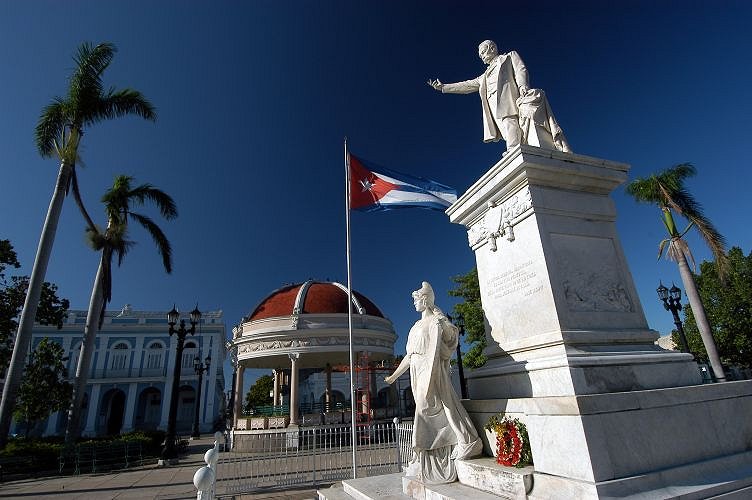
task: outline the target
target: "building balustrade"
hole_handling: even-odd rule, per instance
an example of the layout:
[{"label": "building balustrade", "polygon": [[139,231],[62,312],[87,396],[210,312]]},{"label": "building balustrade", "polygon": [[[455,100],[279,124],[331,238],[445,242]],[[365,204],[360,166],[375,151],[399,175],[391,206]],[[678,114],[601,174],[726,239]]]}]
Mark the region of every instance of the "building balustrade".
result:
[{"label": "building balustrade", "polygon": [[157,368],[136,367],[128,369],[118,369],[114,368],[98,369],[92,370],[90,379],[132,378],[158,378],[165,377],[167,372],[166,367]]}]

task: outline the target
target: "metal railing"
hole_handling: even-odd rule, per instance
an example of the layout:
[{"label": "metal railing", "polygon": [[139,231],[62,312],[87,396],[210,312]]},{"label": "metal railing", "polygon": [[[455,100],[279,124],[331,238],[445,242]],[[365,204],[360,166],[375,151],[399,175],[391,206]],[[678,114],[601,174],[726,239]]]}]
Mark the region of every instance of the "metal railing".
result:
[{"label": "metal railing", "polygon": [[[233,451],[225,453],[220,457],[216,480],[216,496],[229,496],[257,491],[262,489],[309,485],[317,486],[352,477],[352,434],[350,425],[332,425],[237,434],[232,437]],[[393,423],[378,423],[356,427],[356,466],[358,477],[364,477],[399,472],[412,456],[412,423],[404,424],[395,419]]]}]

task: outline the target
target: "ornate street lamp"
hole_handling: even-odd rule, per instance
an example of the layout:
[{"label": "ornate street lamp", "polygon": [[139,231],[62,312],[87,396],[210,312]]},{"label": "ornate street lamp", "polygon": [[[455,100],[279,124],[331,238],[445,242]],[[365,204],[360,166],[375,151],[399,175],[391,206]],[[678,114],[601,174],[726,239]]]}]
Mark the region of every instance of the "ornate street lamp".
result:
[{"label": "ornate street lamp", "polygon": [[201,395],[203,373],[208,372],[210,367],[211,357],[212,356],[208,355],[205,359],[205,367],[202,363],[200,358],[196,356],[193,361],[194,370],[198,377],[198,387],[196,399],[193,429],[191,436],[193,438],[200,438],[199,422]]},{"label": "ornate street lamp", "polygon": [[[201,313],[196,306],[190,313],[190,321],[191,327],[186,330],[184,318],[180,320],[180,315],[174,305],[172,309],[167,315],[169,327],[169,335],[177,334],[177,344],[172,383],[167,433],[160,461],[160,465],[169,465],[177,463],[176,422],[177,414],[178,396],[181,372],[182,358],[185,337],[189,334],[194,335],[196,330],[196,326],[200,321],[201,317]],[[178,329],[174,328],[179,319],[181,324]]]},{"label": "ornate street lamp", "polygon": [[227,413],[229,424],[226,421],[226,425],[232,426],[234,421],[235,397],[235,388],[236,384],[238,367],[237,348],[231,341],[226,341],[225,347],[230,356],[230,360],[233,371],[232,374],[232,380]]},{"label": "ornate street lamp", "polygon": [[681,345],[682,343],[681,351],[684,352],[689,353],[688,343],[683,329],[683,325],[678,314],[678,312],[682,310],[681,298],[681,290],[673,284],[672,285],[671,289],[667,289],[660,281],[659,287],[656,290],[660,300],[663,302],[664,308],[672,313],[676,327],[680,337]]},{"label": "ornate street lamp", "polygon": [[451,316],[447,316],[459,330],[457,347],[456,348],[458,372],[462,399],[466,399],[468,398],[466,382],[463,368],[461,350],[461,339],[465,332],[465,326],[463,314],[458,314],[453,321]]}]

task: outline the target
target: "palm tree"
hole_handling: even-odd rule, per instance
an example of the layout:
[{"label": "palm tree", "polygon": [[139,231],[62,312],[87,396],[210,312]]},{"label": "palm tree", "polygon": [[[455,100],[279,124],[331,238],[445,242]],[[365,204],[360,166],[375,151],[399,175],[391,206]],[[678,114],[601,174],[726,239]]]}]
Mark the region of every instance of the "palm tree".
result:
[{"label": "palm tree", "polygon": [[[725,376],[702,302],[699,295],[688,261],[696,263],[689,247],[683,237],[691,228],[695,227],[714,255],[720,277],[724,275],[727,261],[724,238],[702,212],[701,206],[687,190],[684,185],[685,179],[696,174],[695,168],[690,163],[683,163],[648,177],[635,179],[626,188],[626,192],[640,202],[657,204],[662,211],[662,221],[670,236],[659,243],[659,259],[665,248],[667,258],[677,262],[681,278],[716,379],[725,382]],[[682,233],[678,230],[674,219],[673,211],[687,219],[689,224]]]},{"label": "palm tree", "polygon": [[142,206],[147,201],[154,203],[164,218],[170,220],[178,216],[174,200],[164,192],[148,184],[144,184],[131,188],[132,177],[120,175],[116,178],[113,185],[102,198],[107,216],[107,228],[102,232],[96,229],[87,228],[88,235],[94,249],[101,252],[100,262],[94,282],[84,332],[84,339],[78,361],[72,399],[68,412],[68,421],[66,429],[66,443],[75,442],[80,433],[81,407],[95,344],[96,335],[102,324],[106,307],[111,300],[112,290],[112,259],[117,254],[119,267],[133,242],[127,240],[128,220],[134,220],[146,229],[153,239],[162,258],[163,265],[167,273],[171,273],[171,246],[163,232],[149,217],[132,211],[132,205]]},{"label": "palm tree", "polygon": [[11,421],[13,408],[20,383],[32,329],[64,199],[70,187],[90,229],[93,224],[83,208],[76,180],[75,164],[78,159],[78,150],[85,128],[107,119],[133,114],[153,121],[156,117],[155,109],[140,92],[130,89],[103,89],[102,74],[111,62],[116,51],[114,44],[104,43],[95,46],[85,43],[80,46],[74,59],[76,66],[70,78],[66,98],[56,97],[44,108],[36,128],[36,141],[39,152],[44,157],[55,156],[61,161],[56,183],[43,227],[29,282],[28,290],[20,320],[11,361],[7,373],[0,406],[0,449],[6,445]]}]

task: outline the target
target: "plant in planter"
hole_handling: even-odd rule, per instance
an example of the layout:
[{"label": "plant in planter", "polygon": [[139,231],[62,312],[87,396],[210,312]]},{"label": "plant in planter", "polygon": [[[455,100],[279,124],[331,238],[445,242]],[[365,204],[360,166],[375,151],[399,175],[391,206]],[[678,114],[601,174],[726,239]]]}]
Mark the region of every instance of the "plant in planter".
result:
[{"label": "plant in planter", "polygon": [[533,464],[532,454],[527,433],[526,426],[519,419],[506,416],[503,413],[491,416],[484,428],[495,437],[495,444],[490,436],[489,443],[494,449],[497,463],[505,466],[516,467],[522,467]]}]

